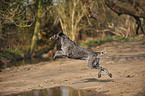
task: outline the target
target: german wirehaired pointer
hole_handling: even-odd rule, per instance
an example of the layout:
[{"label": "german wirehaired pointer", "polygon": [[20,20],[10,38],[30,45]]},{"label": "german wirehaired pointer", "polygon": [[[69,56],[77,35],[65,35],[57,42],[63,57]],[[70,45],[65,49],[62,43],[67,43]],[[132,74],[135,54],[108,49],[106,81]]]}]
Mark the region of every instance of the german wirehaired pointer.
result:
[{"label": "german wirehaired pointer", "polygon": [[57,51],[56,52],[53,58],[55,61],[56,57],[66,57],[70,58],[75,59],[87,60],[87,66],[91,69],[99,69],[98,78],[102,77],[101,76],[101,71],[102,71],[106,72],[108,76],[112,78],[112,74],[108,72],[106,68],[102,68],[100,65],[99,61],[100,59],[98,55],[101,54],[103,54],[107,52],[105,51],[99,52],[95,52],[89,49],[83,48],[79,46],[75,43],[61,31],[60,32],[50,38],[53,42],[54,42],[59,39],[61,43],[61,49],[63,50]]}]

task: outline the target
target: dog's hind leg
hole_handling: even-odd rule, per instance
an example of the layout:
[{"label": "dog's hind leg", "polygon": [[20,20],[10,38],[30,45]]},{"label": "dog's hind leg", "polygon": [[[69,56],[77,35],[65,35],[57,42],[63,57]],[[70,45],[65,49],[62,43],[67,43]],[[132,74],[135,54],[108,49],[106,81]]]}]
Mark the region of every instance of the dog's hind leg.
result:
[{"label": "dog's hind leg", "polygon": [[105,68],[103,68],[104,72],[106,72],[109,77],[112,78],[112,74],[108,72],[109,71]]},{"label": "dog's hind leg", "polygon": [[106,72],[109,77],[112,78],[112,74],[108,72],[108,70],[107,69],[100,66],[100,59],[98,58],[97,57],[95,61],[96,67],[96,69],[99,69],[98,76],[99,79],[101,76],[101,71],[102,71]]},{"label": "dog's hind leg", "polygon": [[96,68],[95,61],[92,56],[89,56],[87,60],[87,67],[91,69],[95,69]]},{"label": "dog's hind leg", "polygon": [[102,71],[106,72],[109,77],[112,78],[112,74],[108,72],[109,71],[105,68],[99,67],[98,79],[99,78],[101,77],[101,71]]},{"label": "dog's hind leg", "polygon": [[66,57],[66,55],[64,55],[63,51],[56,51],[55,56],[54,54],[53,60],[57,59],[55,58],[58,57]]},{"label": "dog's hind leg", "polygon": [[101,76],[101,71],[102,71],[101,67],[99,67],[98,78],[102,77]]}]

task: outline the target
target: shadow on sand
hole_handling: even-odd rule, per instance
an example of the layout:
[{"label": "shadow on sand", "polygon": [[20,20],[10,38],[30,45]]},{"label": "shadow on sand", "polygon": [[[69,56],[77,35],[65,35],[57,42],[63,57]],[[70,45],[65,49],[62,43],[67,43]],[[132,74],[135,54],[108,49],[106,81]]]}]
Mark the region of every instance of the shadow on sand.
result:
[{"label": "shadow on sand", "polygon": [[83,83],[96,82],[114,82],[114,80],[112,79],[107,79],[101,80],[94,78],[86,78],[88,79],[83,79],[79,81],[74,83],[74,84],[79,83]]},{"label": "shadow on sand", "polygon": [[84,79],[80,81],[87,82],[114,82],[114,80],[112,79],[107,79],[101,80],[94,78],[87,78],[89,79]]}]

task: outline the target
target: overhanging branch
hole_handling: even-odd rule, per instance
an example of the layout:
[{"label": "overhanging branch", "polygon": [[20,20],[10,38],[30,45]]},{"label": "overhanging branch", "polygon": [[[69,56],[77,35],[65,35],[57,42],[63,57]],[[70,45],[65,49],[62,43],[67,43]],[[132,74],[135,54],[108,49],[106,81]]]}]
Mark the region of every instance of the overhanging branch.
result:
[{"label": "overhanging branch", "polygon": [[98,19],[97,15],[93,13],[91,9],[90,10],[89,0],[83,0],[85,6],[87,10],[89,17],[94,18],[96,21]]}]

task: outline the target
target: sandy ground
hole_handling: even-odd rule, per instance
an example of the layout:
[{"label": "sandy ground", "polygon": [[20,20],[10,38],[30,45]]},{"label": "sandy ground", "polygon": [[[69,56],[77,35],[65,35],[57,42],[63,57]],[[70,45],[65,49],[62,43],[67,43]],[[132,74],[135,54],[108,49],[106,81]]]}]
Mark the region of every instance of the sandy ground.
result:
[{"label": "sandy ground", "polygon": [[100,56],[101,60],[101,66],[107,68],[110,73],[112,73],[113,77],[109,78],[105,72],[102,72],[102,76],[101,78],[97,78],[98,70],[92,69],[88,69],[86,65],[87,62],[84,60],[77,60],[64,58],[62,59],[58,59],[55,61],[43,62],[33,65],[28,65],[16,67],[8,68],[4,69],[0,74],[0,96],[3,95],[20,92],[27,91],[34,89],[48,88],[56,86],[68,86],[77,89],[94,89],[98,92],[105,92],[106,95],[113,96],[145,96],[145,41],[139,41],[135,42],[114,42],[102,44],[102,45],[96,48],[93,48],[94,51],[99,51],[104,50],[104,49],[108,51],[108,53]]}]

